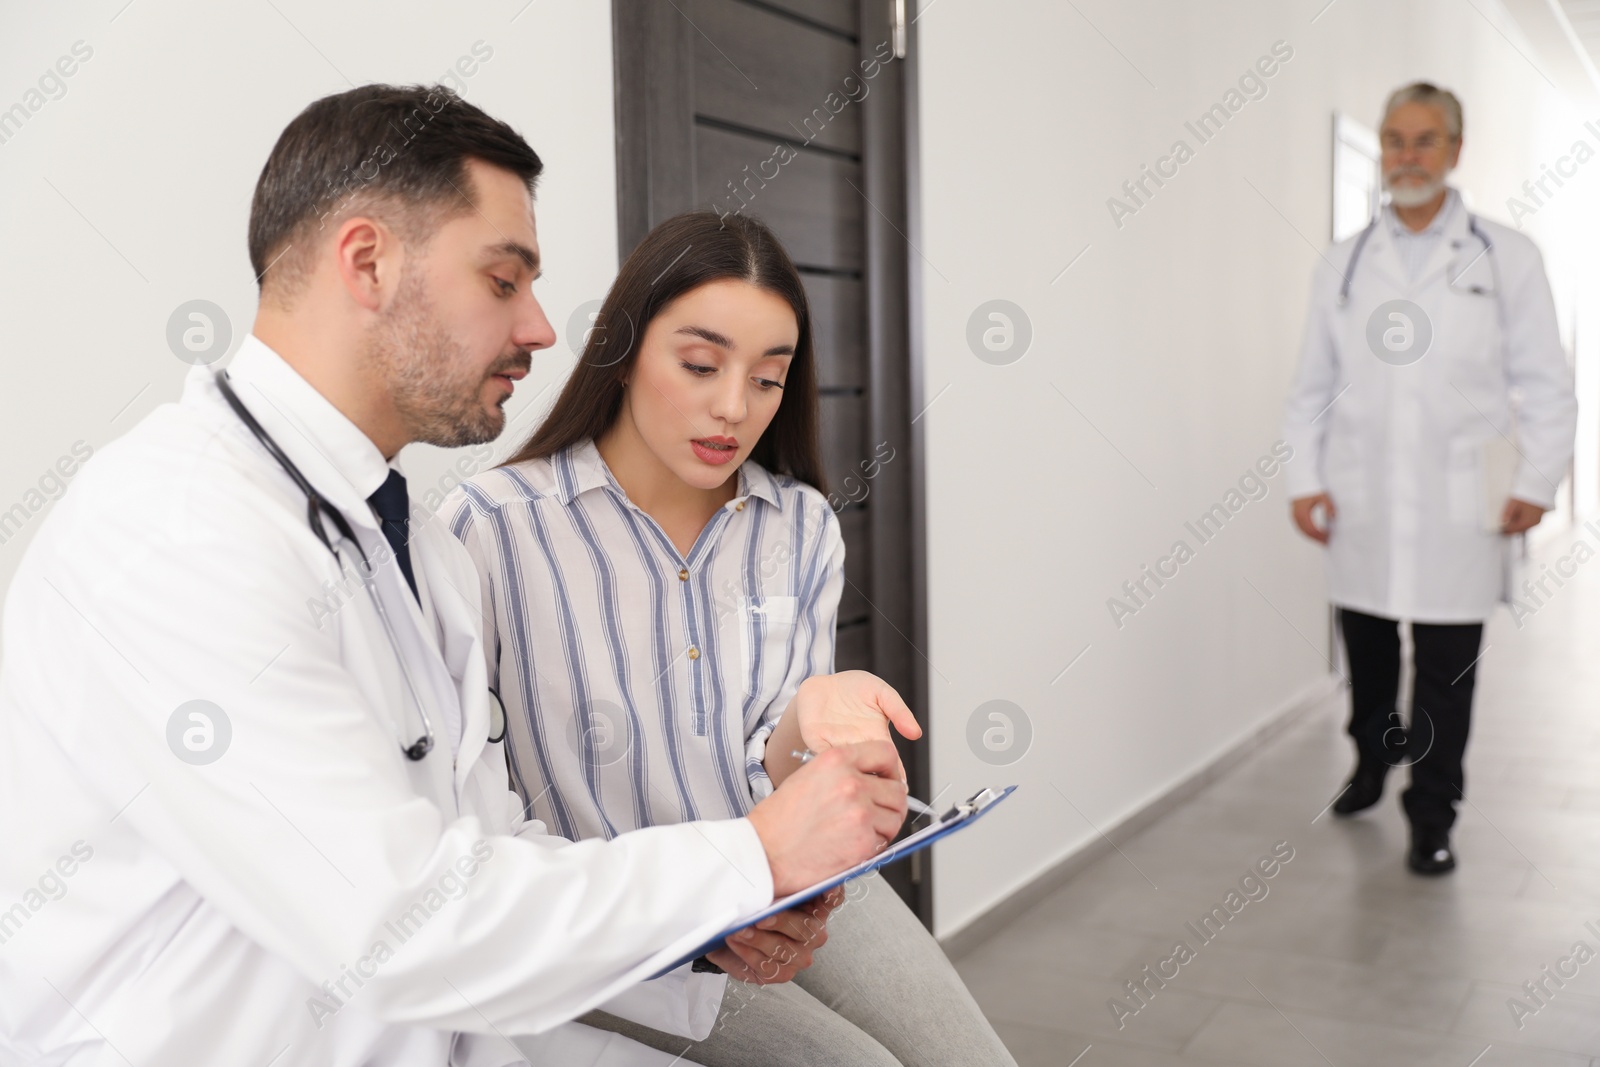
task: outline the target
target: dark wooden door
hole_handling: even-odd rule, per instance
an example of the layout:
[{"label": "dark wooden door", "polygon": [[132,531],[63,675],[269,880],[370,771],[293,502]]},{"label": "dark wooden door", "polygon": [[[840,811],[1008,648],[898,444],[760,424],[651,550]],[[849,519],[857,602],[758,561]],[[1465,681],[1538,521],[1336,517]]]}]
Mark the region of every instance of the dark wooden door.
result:
[{"label": "dark wooden door", "polygon": [[[897,54],[896,21],[906,6],[893,0],[613,0],[616,68],[620,253],[625,257],[655,224],[688,209],[759,216],[784,240],[804,279],[814,318],[821,389],[823,446],[830,491],[846,541],[846,581],[839,614],[837,669],[869,669],[897,687],[925,725],[926,662],[912,641],[919,631],[914,576],[906,219],[905,64]],[[927,923],[932,915],[926,854],[884,873]],[[926,742],[902,748],[914,794],[927,797]]]}]

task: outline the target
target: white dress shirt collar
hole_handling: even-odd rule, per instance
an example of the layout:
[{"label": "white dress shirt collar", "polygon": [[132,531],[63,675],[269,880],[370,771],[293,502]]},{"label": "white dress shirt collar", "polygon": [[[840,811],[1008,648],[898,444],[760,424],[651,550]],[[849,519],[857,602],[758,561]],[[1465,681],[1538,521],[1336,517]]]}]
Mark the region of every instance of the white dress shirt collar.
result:
[{"label": "white dress shirt collar", "polygon": [[[367,500],[385,481],[393,465],[386,461],[376,444],[269,346],[254,335],[248,335],[227,368],[229,381],[241,401],[312,485],[351,522],[376,531],[380,526]],[[211,375],[211,368],[197,367],[192,376]]]}]

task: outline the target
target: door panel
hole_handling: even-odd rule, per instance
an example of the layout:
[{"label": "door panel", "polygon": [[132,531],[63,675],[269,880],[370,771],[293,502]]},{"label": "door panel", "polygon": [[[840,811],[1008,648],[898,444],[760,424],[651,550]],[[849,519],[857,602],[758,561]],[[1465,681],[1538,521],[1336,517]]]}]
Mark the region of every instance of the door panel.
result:
[{"label": "door panel", "polygon": [[686,8],[697,25],[716,28],[716,37],[696,33],[696,113],[800,145],[808,144],[854,155],[860,144],[859,109],[840,102],[848,99],[840,80],[855,69],[857,49],[852,42],[738,0],[697,0]]},{"label": "door panel", "polygon": [[867,360],[862,281],[857,277],[802,272],[809,301],[818,369],[819,386],[824,389],[863,389],[867,380]]},{"label": "door panel", "polygon": [[802,18],[822,28],[829,28],[852,42],[856,40],[859,22],[857,4],[852,0],[758,0],[753,5]]},{"label": "door panel", "polygon": [[835,500],[870,505],[870,483],[865,479],[861,464],[871,460],[871,450],[867,440],[865,397],[858,394],[825,394],[820,397],[820,422],[823,459],[829,489]]},{"label": "door panel", "polygon": [[[926,661],[907,636],[922,632],[912,562],[920,542],[912,519],[914,458],[910,416],[904,64],[889,59],[891,0],[613,0],[617,88],[619,250],[625,257],[651,227],[682,211],[697,209],[759,217],[782,239],[802,274],[812,311],[825,471],[846,544],[845,576],[836,635],[836,669],[869,669],[894,685],[925,721]],[[926,854],[915,882],[908,864],[893,865],[884,874],[927,921],[932,911]],[[926,737],[915,747],[901,745],[914,792],[929,796]]]},{"label": "door panel", "polygon": [[696,131],[696,188],[702,191],[702,201],[694,206],[758,216],[779,234],[797,265],[858,272],[863,265],[862,201],[857,189],[861,186],[860,165],[844,158],[801,148],[790,159],[773,141],[700,124]]},{"label": "door panel", "polygon": [[872,670],[870,625],[865,622],[839,626],[836,639],[835,670],[840,671],[856,669],[865,670]]},{"label": "door panel", "polygon": [[853,579],[855,573],[867,567],[871,548],[868,512],[860,507],[848,506],[839,512],[841,532],[846,552],[846,572],[852,580],[846,581],[841,596],[838,614],[839,626],[870,624],[871,610],[865,593]]}]

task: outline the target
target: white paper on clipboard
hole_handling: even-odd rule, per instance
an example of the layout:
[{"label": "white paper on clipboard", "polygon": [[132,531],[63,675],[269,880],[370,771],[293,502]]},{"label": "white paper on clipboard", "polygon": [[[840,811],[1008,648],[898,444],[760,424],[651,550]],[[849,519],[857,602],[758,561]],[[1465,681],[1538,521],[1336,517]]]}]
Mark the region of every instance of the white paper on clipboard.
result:
[{"label": "white paper on clipboard", "polygon": [[1498,435],[1485,441],[1482,447],[1482,461],[1480,467],[1482,475],[1483,530],[1496,533],[1501,530],[1503,510],[1512,493],[1516,475],[1522,458],[1513,442],[1505,436]]}]

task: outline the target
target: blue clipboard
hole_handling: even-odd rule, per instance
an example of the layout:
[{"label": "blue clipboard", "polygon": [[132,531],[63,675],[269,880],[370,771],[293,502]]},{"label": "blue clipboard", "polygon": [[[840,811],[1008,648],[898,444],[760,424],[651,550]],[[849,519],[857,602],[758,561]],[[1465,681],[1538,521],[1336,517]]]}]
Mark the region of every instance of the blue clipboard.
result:
[{"label": "blue clipboard", "polygon": [[740,920],[717,935],[649,977],[657,978],[723,946],[727,937],[772,916],[811,900],[838,886],[926,848],[935,842],[970,825],[1016,790],[1017,786],[1011,785],[998,792],[985,788],[965,802],[955,805],[928,826],[906,837],[872,858],[814,885],[779,899],[763,910]]}]

